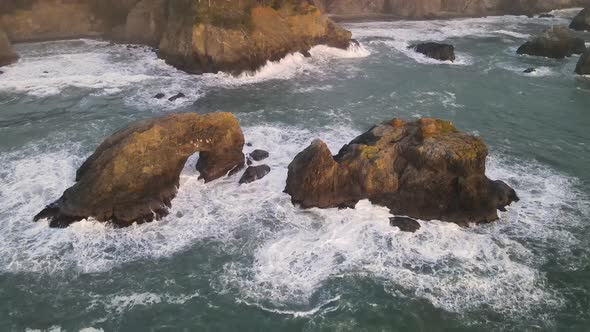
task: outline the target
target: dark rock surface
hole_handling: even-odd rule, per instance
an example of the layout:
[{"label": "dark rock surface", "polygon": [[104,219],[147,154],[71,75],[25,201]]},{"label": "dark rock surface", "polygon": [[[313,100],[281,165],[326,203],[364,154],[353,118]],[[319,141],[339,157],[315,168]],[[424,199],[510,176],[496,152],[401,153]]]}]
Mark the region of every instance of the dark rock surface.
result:
[{"label": "dark rock surface", "polygon": [[414,219],[406,217],[396,217],[398,216],[390,218],[390,225],[394,227],[398,227],[401,231],[414,233],[421,228],[421,225]]},{"label": "dark rock surface", "polygon": [[575,69],[575,72],[580,75],[590,75],[590,49],[589,49],[584,53],[583,53],[579,60]]},{"label": "dark rock surface", "polygon": [[540,56],[560,59],[571,56],[574,54],[582,54],[586,49],[584,40],[580,38],[575,37],[567,27],[561,26],[555,26],[545,31],[542,35],[536,37],[522,45],[517,51],[517,54],[523,54],[535,56]]},{"label": "dark rock surface", "polygon": [[172,102],[176,101],[178,99],[184,98],[186,97],[184,93],[179,93],[169,98],[168,100]]},{"label": "dark rock surface", "polygon": [[265,159],[269,157],[270,153],[264,150],[257,149],[249,153],[249,157],[254,161],[260,161]]},{"label": "dark rock surface", "polygon": [[244,184],[251,183],[258,180],[263,178],[268,174],[270,173],[271,169],[268,165],[262,165],[258,166],[252,166],[248,167],[243,175],[239,181],[240,184]]},{"label": "dark rock surface", "polygon": [[590,31],[590,7],[583,9],[580,13],[575,16],[571,23],[569,27],[574,30],[581,31]]},{"label": "dark rock surface", "polygon": [[441,61],[455,61],[456,57],[455,58],[454,46],[448,44],[444,44],[432,42],[427,42],[429,43],[424,43],[413,46],[410,46],[417,52],[425,55],[428,57]]}]

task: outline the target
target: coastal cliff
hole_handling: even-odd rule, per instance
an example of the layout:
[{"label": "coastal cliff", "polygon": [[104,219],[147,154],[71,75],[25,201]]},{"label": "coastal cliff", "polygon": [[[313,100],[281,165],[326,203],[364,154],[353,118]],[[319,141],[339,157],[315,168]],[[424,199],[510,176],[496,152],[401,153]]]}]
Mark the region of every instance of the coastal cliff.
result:
[{"label": "coastal cliff", "polygon": [[389,15],[393,17],[418,19],[425,18],[438,18],[516,14],[532,14],[561,8],[590,6],[590,0],[313,0],[322,11],[327,13],[342,16],[368,16],[382,14]]},{"label": "coastal cliff", "polygon": [[16,42],[91,37],[101,37],[118,42],[148,45],[159,49],[158,55],[177,68],[193,73],[225,71],[235,73],[254,70],[270,60],[277,60],[292,52],[306,52],[315,45],[322,44],[343,48],[348,47],[351,36],[349,32],[337,26],[325,16],[312,4],[306,0],[283,0],[277,1],[243,0],[237,1],[215,0],[204,1],[194,0],[127,0],[123,1],[105,0],[10,0],[0,5],[0,28],[4,29],[9,41]]}]

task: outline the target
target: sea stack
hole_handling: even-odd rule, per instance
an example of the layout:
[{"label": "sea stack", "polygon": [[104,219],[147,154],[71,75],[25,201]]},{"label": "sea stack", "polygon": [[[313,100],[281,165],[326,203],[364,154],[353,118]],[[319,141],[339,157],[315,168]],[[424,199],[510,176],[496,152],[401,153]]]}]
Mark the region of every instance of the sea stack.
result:
[{"label": "sea stack", "polygon": [[318,139],[296,156],[289,166],[286,193],[290,194],[294,203],[306,208],[354,207],[359,200],[368,199],[375,204],[388,207],[394,215],[401,215],[424,220],[441,220],[461,224],[492,222],[498,218],[497,210],[505,210],[506,206],[519,200],[515,191],[503,182],[488,179],[485,174],[485,164],[488,151],[486,145],[477,137],[458,131],[451,123],[441,120],[426,118],[410,122],[397,119],[378,124],[343,147],[337,155],[333,156],[325,143]]},{"label": "sea stack", "polygon": [[177,191],[180,174],[189,156],[197,152],[201,152],[197,168],[204,181],[211,181],[244,167],[244,156],[242,152],[244,138],[237,119],[230,113],[214,113],[203,115],[192,113],[184,113],[136,122],[108,137],[82,165],[77,171],[75,184],[64,192],[63,196],[35,216],[34,220],[49,219],[51,227],[66,227],[74,222],[91,217],[103,222],[112,221],[115,225],[123,227],[131,224],[148,222],[165,216]]}]

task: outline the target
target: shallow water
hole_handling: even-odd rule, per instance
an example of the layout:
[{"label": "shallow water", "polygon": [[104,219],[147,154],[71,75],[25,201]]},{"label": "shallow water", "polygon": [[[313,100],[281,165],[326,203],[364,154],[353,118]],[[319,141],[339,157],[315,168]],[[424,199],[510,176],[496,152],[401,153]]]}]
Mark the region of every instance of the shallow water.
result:
[{"label": "shallow water", "polygon": [[[553,24],[566,24],[576,11],[559,11],[556,19],[530,19],[514,16],[444,21],[347,24],[363,46],[345,51],[316,46],[310,59],[294,54],[253,74],[234,78],[225,74],[190,76],[169,67],[144,48],[134,49],[88,40],[16,45],[23,59],[17,64],[3,69],[0,82],[0,324],[6,330],[78,331],[85,328],[108,331],[181,330],[244,330],[431,331],[449,329],[464,331],[501,330],[587,330],[590,325],[590,269],[589,264],[590,164],[590,80],[572,74],[578,57],[559,60],[515,56],[515,49],[531,35]],[[355,210],[299,210],[283,192],[289,161],[315,138],[323,138],[334,151],[374,123],[397,117],[412,119],[424,115],[452,120],[458,128],[481,136],[491,149],[487,173],[514,186],[523,200],[506,211],[495,224],[464,229],[442,222],[423,222],[417,234],[402,233],[388,225],[389,211],[362,201]],[[182,174],[180,191],[170,215],[160,222],[118,230],[92,221],[82,221],[65,230],[48,229],[47,222],[33,224],[31,217],[73,183],[75,170],[105,137],[130,121],[185,111],[231,111],[241,120],[248,143],[271,152],[269,177],[250,185],[238,186],[236,177],[203,184],[194,169],[198,155],[191,158]],[[458,62],[440,64],[406,50],[412,42],[433,40],[452,42],[458,50]],[[172,102],[151,98],[157,93],[184,93],[189,97]],[[530,76],[521,71],[532,66],[539,70]]]}]

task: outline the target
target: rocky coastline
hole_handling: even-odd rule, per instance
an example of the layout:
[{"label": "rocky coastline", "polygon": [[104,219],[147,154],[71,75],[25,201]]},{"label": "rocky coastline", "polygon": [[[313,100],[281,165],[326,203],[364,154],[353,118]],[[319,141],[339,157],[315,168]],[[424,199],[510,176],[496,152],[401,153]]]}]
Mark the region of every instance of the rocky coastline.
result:
[{"label": "rocky coastline", "polygon": [[219,0],[203,1],[181,0],[131,0],[121,1],[75,0],[71,1],[53,0],[16,1],[3,2],[0,11],[0,57],[11,47],[3,44],[1,38],[5,33],[10,43],[77,38],[103,38],[117,42],[147,45],[158,49],[158,56],[177,68],[194,74],[223,71],[236,74],[257,69],[268,61],[277,60],[290,53],[307,51],[315,45],[322,44],[346,49],[350,44],[351,33],[335,24],[306,0],[261,1],[255,0],[231,1]]}]

